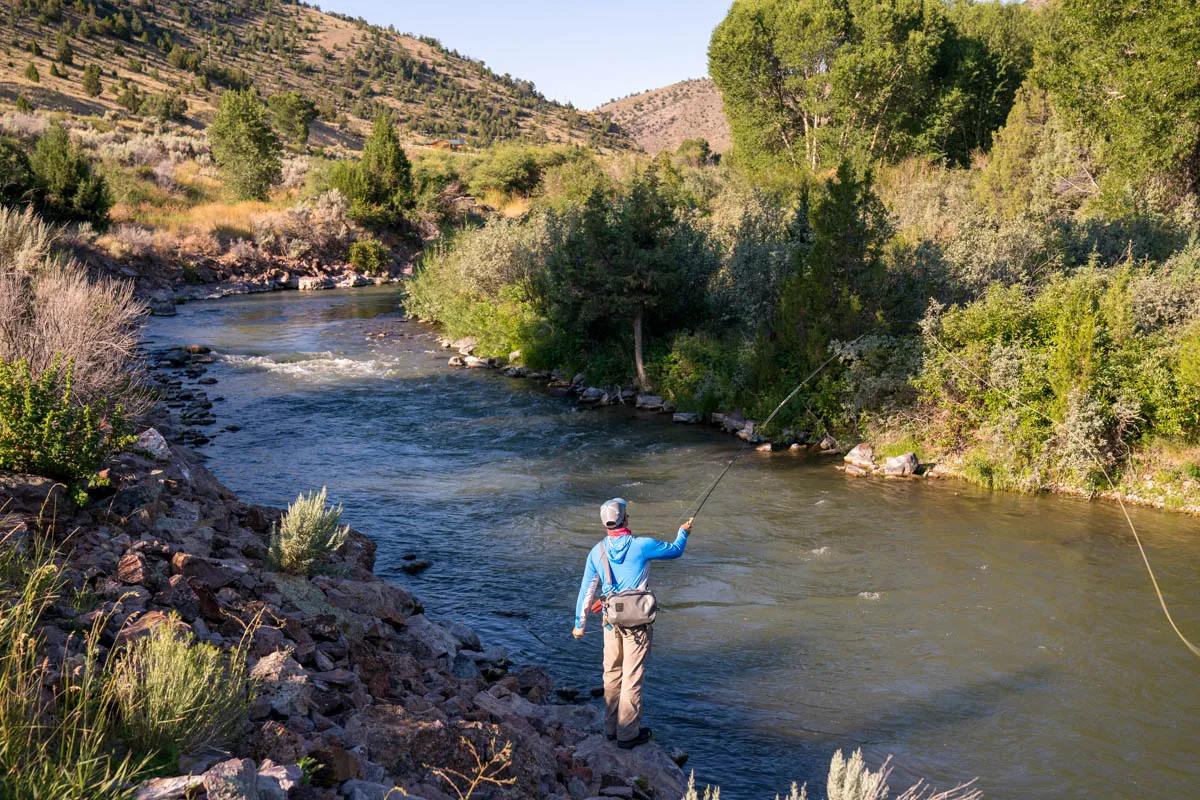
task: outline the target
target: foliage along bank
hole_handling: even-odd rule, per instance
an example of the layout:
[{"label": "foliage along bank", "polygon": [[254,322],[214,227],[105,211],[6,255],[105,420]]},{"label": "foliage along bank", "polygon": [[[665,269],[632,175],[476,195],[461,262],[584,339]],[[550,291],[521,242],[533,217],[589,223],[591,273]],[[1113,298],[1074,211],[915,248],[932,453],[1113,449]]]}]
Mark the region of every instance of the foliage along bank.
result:
[{"label": "foliage along bank", "polygon": [[[718,165],[683,152],[637,161],[581,153],[542,172],[525,215],[464,229],[426,255],[410,288],[409,310],[441,323],[452,337],[475,336],[483,356],[517,352],[531,368],[582,371],[592,385],[634,382],[663,394],[681,411],[738,410],[759,419],[833,350],[841,356],[789,409],[779,428],[870,437],[886,452],[915,448],[925,460],[943,460],[976,482],[1000,488],[1102,491],[1110,473],[1124,493],[1168,507],[1200,507],[1200,409],[1195,360],[1200,341],[1200,226],[1189,150],[1178,140],[1200,143],[1200,104],[1178,90],[1177,52],[1151,48],[1131,56],[1162,84],[1152,91],[1173,101],[1181,131],[1145,159],[1118,158],[1144,92],[1095,123],[1080,123],[1079,97],[1100,88],[1062,84],[1069,65],[1092,58],[1091,36],[1139,41],[1183,11],[1169,4],[1155,10],[1153,26],[1132,10],[1100,16],[1089,2],[1065,2],[1040,10],[969,4],[899,3],[891,16],[866,3],[766,1],[737,3],[714,35],[709,62],[734,126],[734,151]],[[972,52],[988,64],[972,88],[999,104],[962,151],[939,133],[957,83],[949,79]],[[819,133],[754,102],[760,81],[782,81],[822,124]],[[791,69],[765,76],[723,64],[724,48],[739,53],[749,38]],[[857,84],[871,65],[892,65],[897,85]],[[803,133],[816,136],[815,161],[778,144]],[[871,119],[840,117],[855,96]],[[844,94],[843,112],[829,113],[820,102]],[[1129,64],[1105,78],[1129,82]],[[780,134],[773,144],[760,137],[768,128]]]}]

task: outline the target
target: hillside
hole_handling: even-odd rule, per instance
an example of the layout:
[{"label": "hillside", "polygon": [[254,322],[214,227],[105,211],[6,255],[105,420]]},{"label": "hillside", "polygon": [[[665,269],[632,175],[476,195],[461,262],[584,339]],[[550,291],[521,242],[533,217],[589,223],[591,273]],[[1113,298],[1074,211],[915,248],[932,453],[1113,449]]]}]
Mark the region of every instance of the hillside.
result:
[{"label": "hillside", "polygon": [[644,150],[652,154],[665,150],[674,150],[685,138],[705,138],[714,152],[723,153],[730,149],[731,141],[729,127],[724,115],[720,93],[709,78],[684,81],[612,101],[597,108],[596,113],[606,115]]},{"label": "hillside", "polygon": [[[265,95],[294,89],[316,105],[319,115],[311,144],[353,144],[379,106],[390,108],[414,141],[436,137],[462,137],[472,145],[512,139],[590,144],[618,148],[629,144],[593,116],[545,99],[531,83],[501,75],[427,37],[416,37],[303,6],[243,0],[227,3],[213,1],[68,4],[50,0],[5,4],[0,76],[0,101],[15,102],[20,96],[35,108],[93,115],[134,108],[144,115],[176,116],[197,125],[209,117],[222,89],[252,85]],[[83,74],[89,64],[100,67],[101,92],[93,97],[84,89]]]}]

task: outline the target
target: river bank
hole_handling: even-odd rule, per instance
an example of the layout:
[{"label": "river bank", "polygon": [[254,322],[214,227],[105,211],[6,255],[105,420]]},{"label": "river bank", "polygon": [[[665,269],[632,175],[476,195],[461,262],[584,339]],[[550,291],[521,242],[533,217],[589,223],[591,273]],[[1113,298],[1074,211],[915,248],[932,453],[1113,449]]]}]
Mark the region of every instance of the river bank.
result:
[{"label": "river bank", "polygon": [[472,775],[476,769],[471,747],[486,761],[510,742],[513,748],[503,775],[512,784],[494,787],[493,797],[587,798],[600,796],[675,799],[683,794],[684,774],[657,743],[626,752],[607,742],[598,726],[598,708],[566,690],[556,692],[550,674],[535,665],[516,665],[501,648],[486,646],[469,626],[453,621],[435,621],[416,597],[374,574],[375,543],[353,530],[326,570],[311,579],[271,571],[266,561],[269,533],[282,511],[244,502],[214,477],[197,453],[180,444],[180,431],[216,400],[205,395],[208,349],[195,347],[152,354],[163,401],[145,421],[136,446],[106,464],[107,485],[84,508],[71,507],[52,480],[7,473],[0,475],[13,541],[47,530],[47,508],[57,513],[52,528],[68,554],[66,576],[77,597],[91,598],[90,608],[62,601],[53,606],[42,629],[48,659],[59,666],[78,654],[79,642],[72,634],[100,620],[105,649],[138,638],[160,625],[174,625],[202,641],[226,648],[236,644],[251,619],[262,619],[249,648],[258,692],[242,734],[230,752],[182,754],[177,773],[149,781],[138,789],[139,800],[173,800],[204,795],[230,800],[277,798],[380,800],[402,786],[410,797],[451,800],[456,790],[434,771],[442,768]]},{"label": "river bank", "polygon": [[[677,411],[663,396],[640,392],[632,385],[602,387],[588,386],[582,373],[570,377],[561,370],[546,371],[530,370],[519,364],[519,352],[508,359],[474,356],[475,342],[470,338],[454,340],[439,336],[438,345],[454,353],[447,362],[450,368],[497,370],[506,376],[542,382],[550,393],[575,399],[580,407],[630,406],[645,412],[670,416],[672,422],[687,425],[706,424],[741,440],[761,454],[785,452],[844,457],[833,464],[848,476],[894,479],[947,479],[1008,491],[1021,491],[1014,486],[997,487],[975,475],[966,453],[944,453],[933,459],[919,458],[918,449],[928,453],[932,448],[917,448],[912,430],[881,428],[871,434],[886,443],[900,442],[914,449],[886,445],[880,458],[871,442],[856,438],[846,443],[829,434],[814,437],[810,432],[787,429],[771,439],[761,434],[759,423],[735,411],[706,414]],[[1200,516],[1200,460],[1196,475],[1168,474],[1174,465],[1164,465],[1152,450],[1131,456],[1134,488],[1125,489],[1120,486],[1098,491],[1059,482],[1041,487],[1037,492],[1126,504]]]}]

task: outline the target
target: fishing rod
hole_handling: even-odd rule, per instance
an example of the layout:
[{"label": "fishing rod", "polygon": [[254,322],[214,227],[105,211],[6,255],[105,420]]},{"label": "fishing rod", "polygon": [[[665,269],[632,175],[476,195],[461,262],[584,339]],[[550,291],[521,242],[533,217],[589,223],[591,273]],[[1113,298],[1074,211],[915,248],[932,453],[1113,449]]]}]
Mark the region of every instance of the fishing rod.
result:
[{"label": "fishing rod", "polygon": [[[798,384],[789,393],[757,428],[762,429],[766,428],[777,415],[801,390],[804,386],[821,372],[844,351],[855,344],[863,338],[864,334],[857,337],[842,348],[832,354]],[[695,510],[690,516],[693,521],[698,516],[709,498],[734,465],[750,448],[749,440],[734,454],[724,468],[701,496]]]}]

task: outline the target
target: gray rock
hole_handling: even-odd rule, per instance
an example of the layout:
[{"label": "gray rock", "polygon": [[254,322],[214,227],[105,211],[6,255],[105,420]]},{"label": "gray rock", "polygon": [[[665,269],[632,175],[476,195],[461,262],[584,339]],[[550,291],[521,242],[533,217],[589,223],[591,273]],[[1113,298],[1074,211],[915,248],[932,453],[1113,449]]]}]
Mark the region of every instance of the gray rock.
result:
[{"label": "gray rock", "polygon": [[885,475],[902,477],[914,475],[919,466],[919,462],[914,452],[910,452],[886,459],[883,469]]},{"label": "gray rock", "polygon": [[826,434],[820,441],[818,444],[818,449],[822,452],[828,452],[837,449],[838,445],[837,441],[833,436]]},{"label": "gray rock", "polygon": [[858,444],[853,448],[843,457],[843,461],[847,464],[869,472],[875,469],[873,446],[866,442]]},{"label": "gray rock", "polygon": [[444,628],[452,634],[460,645],[460,649],[467,650],[480,651],[483,649],[481,641],[477,633],[467,625],[460,621],[455,620],[445,623]]},{"label": "gray rock", "polygon": [[467,355],[462,357],[463,364],[468,368],[485,368],[491,366],[491,360],[471,355]]},{"label": "gray rock", "polygon": [[702,418],[700,414],[691,412],[675,412],[672,418],[673,422],[684,424],[697,424],[701,422]]},{"label": "gray rock", "polygon": [[168,461],[171,457],[170,446],[160,432],[151,427],[139,434],[133,446],[134,450],[145,454],[158,461]]},{"label": "gray rock", "polygon": [[451,671],[456,677],[464,679],[471,679],[479,677],[481,673],[479,667],[472,659],[461,653],[455,656],[451,665]]},{"label": "gray rock", "polygon": [[303,774],[301,768],[295,764],[289,765],[277,765],[265,766],[257,771],[256,784],[259,794],[260,800],[286,800],[290,791],[301,784]]},{"label": "gray rock", "polygon": [[312,688],[307,672],[285,651],[278,651],[260,659],[251,672],[251,676],[259,682],[259,695],[267,701],[273,711],[283,716],[307,716],[312,694]]},{"label": "gray rock", "polygon": [[459,649],[459,641],[453,634],[444,627],[431,621],[423,614],[417,614],[408,618],[406,628],[407,632],[428,649],[435,658],[446,654],[452,661]]},{"label": "gray rock", "polygon": [[656,411],[661,411],[664,406],[664,399],[660,396],[649,394],[638,394],[636,400],[636,408],[645,410]]},{"label": "gray rock", "polygon": [[215,765],[204,774],[203,781],[208,800],[258,800],[257,780],[258,776],[253,761],[249,759],[231,759]]},{"label": "gray rock", "polygon": [[[340,793],[350,800],[387,800],[390,792],[393,797],[399,796],[400,792],[392,792],[393,788],[384,784],[355,779],[351,779],[343,783],[340,788]],[[405,796],[411,798],[411,794]]]},{"label": "gray rock", "polygon": [[185,775],[176,777],[151,779],[139,785],[134,796],[134,800],[181,800],[192,795],[203,786],[204,782],[202,775]]},{"label": "gray rock", "polygon": [[579,397],[579,402],[586,404],[595,404],[600,403],[606,399],[607,394],[604,390],[597,387],[588,387],[582,391]]},{"label": "gray rock", "polygon": [[682,797],[686,790],[687,780],[683,772],[662,747],[653,742],[630,750],[622,750],[599,734],[590,736],[577,745],[574,756],[588,765],[594,775],[615,775],[643,778],[657,797],[668,798]]}]

